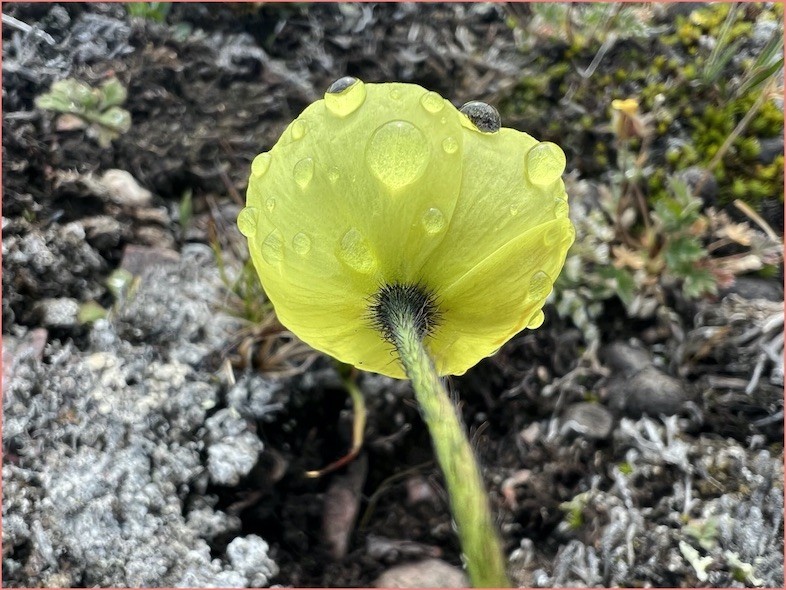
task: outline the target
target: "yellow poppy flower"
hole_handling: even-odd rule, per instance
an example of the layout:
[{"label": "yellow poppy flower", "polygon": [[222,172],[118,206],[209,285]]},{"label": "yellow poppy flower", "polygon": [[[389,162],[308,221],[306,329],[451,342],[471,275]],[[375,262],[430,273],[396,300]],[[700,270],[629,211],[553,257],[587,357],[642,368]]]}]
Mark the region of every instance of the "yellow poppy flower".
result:
[{"label": "yellow poppy flower", "polygon": [[381,291],[394,285],[421,295],[426,308],[425,342],[440,374],[461,374],[526,327],[537,328],[543,321],[542,307],[562,266],[575,234],[568,217],[567,195],[561,178],[566,158],[558,146],[500,126],[495,110],[481,103],[470,103],[461,111],[439,95],[416,85],[399,83],[370,84],[344,77],[292,122],[272,149],[253,160],[246,207],[238,219],[260,279],[282,323],[309,345],[359,368],[403,379],[404,371],[374,312]]}]

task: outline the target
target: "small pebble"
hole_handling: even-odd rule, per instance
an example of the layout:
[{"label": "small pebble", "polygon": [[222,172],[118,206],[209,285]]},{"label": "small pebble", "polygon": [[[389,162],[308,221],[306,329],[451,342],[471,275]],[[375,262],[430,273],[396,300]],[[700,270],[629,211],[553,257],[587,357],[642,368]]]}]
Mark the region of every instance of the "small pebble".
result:
[{"label": "small pebble", "polygon": [[391,567],[380,575],[374,582],[374,586],[378,588],[466,588],[470,586],[469,580],[464,571],[439,559],[429,559],[421,561]]},{"label": "small pebble", "polygon": [[437,498],[433,488],[425,478],[421,476],[414,476],[407,479],[405,483],[407,494],[407,501],[408,505],[413,506],[422,503],[432,503],[436,502]]},{"label": "small pebble", "polygon": [[661,372],[651,365],[632,376],[622,375],[616,375],[607,383],[607,391],[609,407],[627,416],[638,418],[644,415],[656,417],[662,415],[667,416],[677,414],[688,400],[688,395],[684,384],[678,380]]},{"label": "small pebble", "polygon": [[582,402],[574,404],[567,409],[562,419],[561,430],[563,434],[573,433],[592,440],[602,440],[608,438],[612,431],[613,423],[613,417],[607,409],[600,404]]},{"label": "small pebble", "polygon": [[115,169],[110,169],[105,172],[101,179],[101,183],[107,192],[108,198],[114,202],[119,204],[137,207],[148,205],[152,199],[152,193],[148,190],[140,186],[136,179],[127,171]]},{"label": "small pebble", "polygon": [[643,348],[636,345],[629,344],[621,341],[617,341],[603,347],[600,352],[600,357],[604,364],[608,366],[611,370],[622,372],[628,376],[639,371],[652,364],[652,360],[649,352]]},{"label": "small pebble", "polygon": [[160,248],[132,245],[128,245],[124,250],[120,268],[136,276],[144,276],[150,272],[151,268],[159,266],[172,266],[177,265],[180,261],[180,256],[176,251],[165,248]]}]

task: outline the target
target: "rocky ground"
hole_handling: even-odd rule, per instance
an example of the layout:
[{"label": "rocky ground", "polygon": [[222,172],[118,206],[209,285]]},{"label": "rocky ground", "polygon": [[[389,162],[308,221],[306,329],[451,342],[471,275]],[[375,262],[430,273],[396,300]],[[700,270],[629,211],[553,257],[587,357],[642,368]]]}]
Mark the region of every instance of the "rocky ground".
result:
[{"label": "rocky ground", "polygon": [[[289,121],[339,76],[415,82],[441,93],[458,105],[475,98],[500,106],[504,123],[565,146],[577,242],[543,327],[521,334],[465,375],[449,379],[480,458],[516,584],[523,586],[783,586],[783,475],[782,102],[768,96],[718,164],[711,161],[760,94],[745,87],[774,30],[783,28],[782,12],[762,3],[724,14],[696,4],[555,13],[528,5],[173,5],[167,14],[131,18],[123,5],[15,4],[3,6],[3,581],[6,586],[428,586],[428,575],[466,585],[439,472],[408,383],[369,374],[352,375],[368,400],[365,450],[350,466],[317,479],[304,476],[346,453],[351,433],[351,409],[338,366],[301,344],[278,324],[246,263],[245,246],[235,226],[252,158],[272,145]],[[629,298],[619,275],[610,289],[601,269],[635,265],[637,222],[626,222],[624,196],[607,207],[617,188],[634,186],[621,155],[627,149],[649,157],[641,187],[652,204],[662,197],[669,177],[711,170],[711,181],[695,189],[702,213],[690,225],[707,248],[718,291],[693,296],[668,264],[656,279],[636,269]],[[57,81],[71,78],[95,88],[115,77],[128,96],[111,105],[107,86],[92,119],[57,112],[36,101]],[[713,72],[685,69],[712,56],[727,23],[742,40],[720,73],[735,84],[727,96],[695,81]],[[611,121],[611,100],[637,97],[643,112],[626,123],[652,130],[624,144]],[[753,215],[731,204],[742,195]]]}]

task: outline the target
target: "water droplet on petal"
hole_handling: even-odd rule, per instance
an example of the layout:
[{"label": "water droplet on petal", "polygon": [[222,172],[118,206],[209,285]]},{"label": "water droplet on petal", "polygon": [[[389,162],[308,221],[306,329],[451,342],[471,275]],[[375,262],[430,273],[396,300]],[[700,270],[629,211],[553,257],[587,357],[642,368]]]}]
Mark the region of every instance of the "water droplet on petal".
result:
[{"label": "water droplet on petal", "polygon": [[337,167],[331,167],[328,172],[328,178],[331,183],[334,184],[338,181],[340,177],[340,173]]},{"label": "water droplet on petal", "polygon": [[533,317],[529,320],[527,324],[527,328],[532,329],[536,329],[540,327],[543,323],[545,319],[545,315],[542,310],[538,310]]},{"label": "water droplet on petal", "polygon": [[343,237],[340,244],[339,253],[341,260],[354,270],[363,273],[369,273],[375,268],[375,260],[371,252],[367,241],[357,229],[351,228]]},{"label": "water droplet on petal", "polygon": [[292,243],[294,251],[301,256],[305,256],[310,251],[312,242],[310,237],[302,232],[298,232],[293,238]]},{"label": "water droplet on petal", "polygon": [[394,86],[390,91],[389,96],[394,100],[400,100],[402,96],[401,91],[400,89]]},{"label": "water droplet on petal", "polygon": [[411,123],[399,120],[386,123],[377,129],[370,138],[366,150],[366,161],[372,173],[384,184],[392,190],[398,189],[415,181],[425,172],[429,161],[429,145],[423,133]]},{"label": "water droplet on petal", "polygon": [[421,104],[425,110],[433,114],[437,113],[444,108],[444,100],[437,92],[429,91],[421,97]]},{"label": "water droplet on petal", "polygon": [[449,136],[444,139],[442,143],[442,147],[445,152],[449,154],[452,154],[456,152],[458,148],[458,141],[453,137]]},{"label": "water droplet on petal", "polygon": [[486,133],[498,132],[501,127],[501,119],[497,110],[492,106],[480,101],[471,101],[466,103],[460,108],[460,112],[467,116],[479,131]]},{"label": "water droplet on petal", "polygon": [[563,243],[566,247],[570,247],[575,241],[576,233],[574,226],[570,223],[563,234]]},{"label": "water droplet on petal", "polygon": [[565,169],[566,163],[566,158],[564,153],[556,144],[549,142],[541,142],[531,148],[527,155],[527,174],[530,180],[533,184],[542,186],[551,184],[561,177]]},{"label": "water droplet on petal", "polygon": [[271,161],[272,157],[269,153],[265,152],[260,154],[256,156],[252,162],[251,167],[252,175],[257,178],[261,177],[266,173],[269,168]]},{"label": "water droplet on petal", "polygon": [[518,203],[514,203],[509,206],[509,211],[511,216],[515,216],[518,215],[519,211],[519,205]]},{"label": "water droplet on petal", "polygon": [[301,189],[305,189],[312,179],[314,171],[314,163],[312,158],[307,157],[307,158],[302,159],[296,163],[293,169],[293,177],[295,181]]},{"label": "water droplet on petal", "polygon": [[557,243],[563,236],[564,227],[560,225],[554,225],[545,233],[544,238],[544,243],[546,247],[550,247]]},{"label": "water droplet on petal", "polygon": [[354,84],[360,81],[356,78],[351,76],[345,76],[333,82],[328,88],[326,92],[328,94],[337,94],[341,93]]},{"label": "water droplet on petal", "polygon": [[535,301],[544,301],[552,289],[552,282],[549,276],[543,271],[536,271],[530,279],[527,299]]},{"label": "water droplet on petal", "polygon": [[307,130],[307,125],[303,121],[298,119],[293,122],[291,126],[291,136],[293,140],[298,140],[302,138],[306,134]]},{"label": "water droplet on petal", "polygon": [[271,197],[266,200],[265,205],[266,210],[270,213],[274,210],[276,205],[276,201],[274,197]]},{"label": "water droplet on petal", "polygon": [[273,265],[279,263],[283,258],[283,241],[280,232],[277,230],[273,230],[265,239],[262,245],[262,256],[267,263]]},{"label": "water droplet on petal", "polygon": [[431,207],[427,210],[422,219],[422,225],[427,233],[433,235],[441,231],[445,226],[445,219],[443,214],[439,209]]},{"label": "water droplet on petal", "polygon": [[255,208],[251,207],[247,207],[240,211],[237,220],[238,228],[243,235],[247,237],[253,237],[256,233],[259,211]]},{"label": "water droplet on petal", "polygon": [[554,203],[554,215],[555,219],[560,219],[568,217],[569,210],[569,206],[566,200],[557,198]]},{"label": "water droplet on petal", "polygon": [[363,82],[356,78],[350,76],[346,76],[331,84],[324,97],[326,107],[335,115],[341,117],[345,117],[349,115],[359,108],[365,100],[366,96],[366,88]]}]

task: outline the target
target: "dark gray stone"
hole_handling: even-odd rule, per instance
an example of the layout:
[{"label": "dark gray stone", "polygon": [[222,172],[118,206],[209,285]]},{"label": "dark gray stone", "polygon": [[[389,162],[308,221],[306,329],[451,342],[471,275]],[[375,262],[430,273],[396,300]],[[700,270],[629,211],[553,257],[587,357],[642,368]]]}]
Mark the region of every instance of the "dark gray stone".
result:
[{"label": "dark gray stone", "polygon": [[631,417],[670,415],[680,412],[689,398],[687,391],[683,383],[651,366],[649,366],[632,375],[617,374],[612,377],[606,385],[609,408]]},{"label": "dark gray stone", "polygon": [[731,294],[736,294],[746,299],[765,299],[771,301],[777,302],[785,300],[782,285],[776,280],[772,279],[768,279],[752,276],[736,277],[734,284],[727,288],[720,290],[720,296],[724,297]]},{"label": "dark gray stone", "polygon": [[602,405],[591,403],[582,402],[574,404],[567,408],[562,418],[560,430],[562,434],[574,434],[592,440],[600,440],[607,439],[611,434],[614,421],[610,412]]},{"label": "dark gray stone", "polygon": [[599,353],[601,360],[614,371],[621,372],[627,375],[635,373],[652,364],[652,359],[650,353],[642,347],[636,344],[631,344],[619,341],[604,346]]}]

